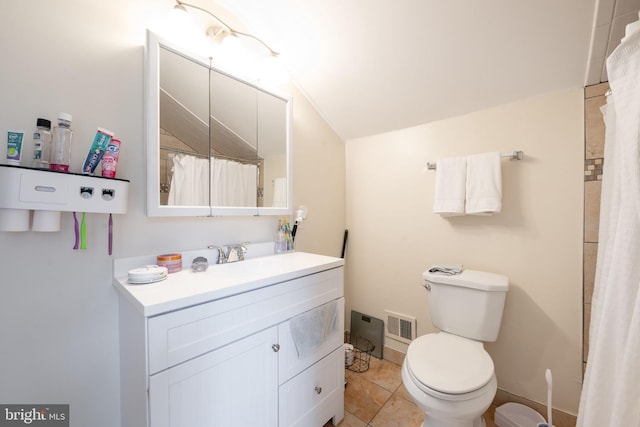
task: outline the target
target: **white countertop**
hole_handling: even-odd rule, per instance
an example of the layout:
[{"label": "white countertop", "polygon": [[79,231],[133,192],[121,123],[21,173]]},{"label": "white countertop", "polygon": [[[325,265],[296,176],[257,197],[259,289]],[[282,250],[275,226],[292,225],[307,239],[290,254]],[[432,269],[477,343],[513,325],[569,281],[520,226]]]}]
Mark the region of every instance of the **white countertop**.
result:
[{"label": "white countertop", "polygon": [[198,252],[182,252],[183,266],[182,271],[169,274],[166,280],[149,284],[129,284],[127,274],[130,269],[155,263],[155,256],[115,259],[114,264],[114,285],[122,295],[140,311],[144,316],[149,317],[257,289],[277,283],[326,270],[339,267],[344,265],[344,259],[302,252],[294,252],[258,257],[227,264],[210,264],[216,259],[211,251],[209,258],[210,265],[205,272],[194,273],[190,268],[193,258],[203,255],[202,251]]}]

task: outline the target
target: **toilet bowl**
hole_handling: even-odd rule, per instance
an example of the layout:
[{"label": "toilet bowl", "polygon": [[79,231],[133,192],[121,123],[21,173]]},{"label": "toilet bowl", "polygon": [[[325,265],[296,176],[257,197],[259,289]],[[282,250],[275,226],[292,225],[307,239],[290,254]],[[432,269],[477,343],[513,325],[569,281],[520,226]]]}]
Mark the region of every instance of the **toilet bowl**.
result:
[{"label": "toilet bowl", "polygon": [[421,336],[412,342],[408,350],[402,368],[403,383],[409,394],[420,409],[426,413],[423,427],[481,427],[485,425],[481,415],[489,408],[496,392],[497,386],[492,359],[485,350],[481,342],[443,332]]},{"label": "toilet bowl", "polygon": [[403,383],[413,400],[425,413],[424,427],[481,427],[485,425],[482,415],[490,405],[495,395],[497,387],[493,361],[484,348],[483,342],[494,342],[498,337],[509,279],[502,275],[468,269],[453,275],[444,275],[430,269],[422,273],[425,287],[429,293],[429,307],[433,325],[442,332],[424,335],[416,339],[409,345],[402,370]]}]

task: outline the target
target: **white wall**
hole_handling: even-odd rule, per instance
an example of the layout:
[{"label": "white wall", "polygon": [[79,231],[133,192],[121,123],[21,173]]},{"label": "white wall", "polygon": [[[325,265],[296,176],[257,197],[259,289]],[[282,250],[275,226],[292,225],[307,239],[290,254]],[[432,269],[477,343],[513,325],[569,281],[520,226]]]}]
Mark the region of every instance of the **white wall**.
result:
[{"label": "white wall", "polygon": [[[29,0],[0,3],[0,16],[6,17],[0,30],[0,50],[4,59],[0,72],[0,133],[3,137],[0,154],[4,159],[7,128],[33,129],[38,116],[54,120],[58,111],[72,113],[75,136],[71,169],[79,170],[98,125],[115,131],[123,142],[117,176],[131,180],[128,214],[114,216],[114,257],[165,253],[239,241],[270,241],[277,223],[275,218],[240,218],[154,219],[145,217],[143,127],[143,48],[145,29],[166,14],[175,2],[168,0],[116,0],[109,2],[94,0]],[[71,426],[113,427],[119,425],[119,382],[118,307],[117,294],[111,284],[112,258],[107,253],[107,215],[88,214],[88,250],[73,251],[73,225],[71,213],[63,213],[60,233],[0,233],[0,291],[0,403],[69,403],[71,407]],[[298,232],[297,249],[339,257],[345,223],[345,190],[344,145],[293,87],[294,109],[294,205],[307,204],[310,215]]]},{"label": "white wall", "polygon": [[[545,368],[551,368],[554,376],[554,407],[570,413],[577,413],[582,373],[581,353],[582,319],[582,282],[583,94],[581,89],[552,94],[421,126],[347,142],[347,223],[349,230],[346,278],[347,313],[352,309],[385,319],[385,309],[417,317],[419,335],[432,332],[425,289],[421,285],[421,272],[433,263],[461,263],[467,268],[489,271],[509,275],[510,283],[501,332],[497,342],[485,345],[495,362],[499,388],[539,402],[546,402]],[[503,161],[503,213],[490,217],[467,216],[445,219],[432,213],[435,173],[425,165],[439,158],[485,152],[523,150],[526,158],[518,162]],[[389,346],[404,352],[404,345],[387,340]]]}]

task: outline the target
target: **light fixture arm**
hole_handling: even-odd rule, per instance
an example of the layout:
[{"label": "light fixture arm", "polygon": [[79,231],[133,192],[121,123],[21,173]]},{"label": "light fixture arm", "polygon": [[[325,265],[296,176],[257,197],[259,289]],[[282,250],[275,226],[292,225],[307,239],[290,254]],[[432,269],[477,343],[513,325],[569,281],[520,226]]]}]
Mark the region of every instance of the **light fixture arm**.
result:
[{"label": "light fixture arm", "polygon": [[243,32],[236,30],[227,24],[221,19],[217,16],[211,12],[201,7],[184,2],[180,0],[175,0],[176,4],[175,8],[181,9],[186,12],[186,7],[194,8],[203,12],[209,15],[219,22],[227,31],[228,29],[230,36],[242,36],[253,39],[263,45],[269,52],[271,56],[276,57],[280,54],[275,51],[270,47],[263,41],[254,35]]}]

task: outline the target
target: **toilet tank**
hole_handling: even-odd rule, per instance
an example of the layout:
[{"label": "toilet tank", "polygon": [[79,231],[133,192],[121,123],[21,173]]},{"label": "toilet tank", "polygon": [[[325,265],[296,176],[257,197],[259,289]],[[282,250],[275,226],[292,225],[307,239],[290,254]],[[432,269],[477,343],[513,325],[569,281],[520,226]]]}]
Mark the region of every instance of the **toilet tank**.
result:
[{"label": "toilet tank", "polygon": [[433,325],[442,330],[453,334],[484,342],[491,342],[496,341],[500,328],[508,283],[508,277],[492,273],[465,269],[458,275],[446,275],[424,271],[423,276],[425,286],[429,291],[429,305]]}]

